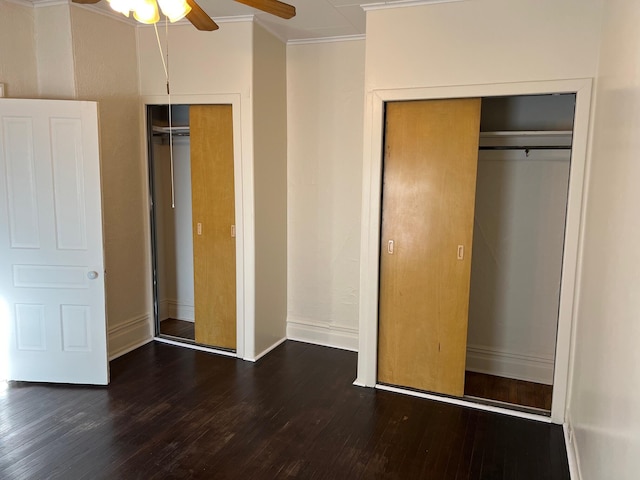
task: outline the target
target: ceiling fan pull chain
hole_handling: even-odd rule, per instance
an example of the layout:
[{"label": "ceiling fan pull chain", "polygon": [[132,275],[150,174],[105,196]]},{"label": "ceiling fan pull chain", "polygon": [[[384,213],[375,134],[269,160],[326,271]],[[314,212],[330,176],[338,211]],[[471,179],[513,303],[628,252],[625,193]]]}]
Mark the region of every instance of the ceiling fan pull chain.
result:
[{"label": "ceiling fan pull chain", "polygon": [[166,50],[166,66],[165,68],[168,102],[169,130],[170,156],[171,189],[171,205],[172,209],[175,209],[175,193],[174,170],[173,143],[172,120],[172,111],[170,87],[169,70],[169,40],[168,19],[165,15],[165,28]]}]

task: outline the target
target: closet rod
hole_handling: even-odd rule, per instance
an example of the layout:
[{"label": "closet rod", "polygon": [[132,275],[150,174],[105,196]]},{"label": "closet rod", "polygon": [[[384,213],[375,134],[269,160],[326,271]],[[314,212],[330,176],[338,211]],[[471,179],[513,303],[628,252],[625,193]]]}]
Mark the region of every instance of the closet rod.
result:
[{"label": "closet rod", "polygon": [[542,150],[571,150],[572,146],[480,146],[479,149],[482,150]]},{"label": "closet rod", "polygon": [[[162,133],[154,132],[153,135],[155,137],[165,138],[169,138],[169,133]],[[179,133],[173,133],[174,138],[175,137],[189,137],[190,133],[189,132],[183,133],[185,132],[181,132]]]}]

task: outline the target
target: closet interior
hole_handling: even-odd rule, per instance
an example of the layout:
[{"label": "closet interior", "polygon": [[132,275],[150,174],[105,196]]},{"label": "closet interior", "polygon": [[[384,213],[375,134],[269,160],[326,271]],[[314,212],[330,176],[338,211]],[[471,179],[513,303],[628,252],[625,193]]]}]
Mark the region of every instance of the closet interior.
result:
[{"label": "closet interior", "polygon": [[575,94],[492,97],[482,99],[473,232],[473,252],[471,266],[465,382],[465,396],[481,401],[502,402],[548,415],[551,409],[561,278],[575,102]]},{"label": "closet interior", "polygon": [[147,107],[149,177],[152,209],[151,214],[154,290],[156,324],[156,335],[167,339],[233,351],[236,347],[235,238],[235,226],[232,117],[230,105],[151,105]]}]

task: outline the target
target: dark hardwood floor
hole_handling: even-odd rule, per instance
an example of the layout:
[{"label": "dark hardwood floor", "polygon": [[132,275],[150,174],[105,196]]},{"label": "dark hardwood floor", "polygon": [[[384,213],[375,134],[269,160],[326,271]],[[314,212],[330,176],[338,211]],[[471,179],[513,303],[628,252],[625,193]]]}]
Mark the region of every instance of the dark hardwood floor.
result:
[{"label": "dark hardwood floor", "polygon": [[195,323],[187,321],[175,319],[166,319],[160,322],[160,333],[191,340],[195,340]]},{"label": "dark hardwood floor", "polygon": [[465,375],[465,395],[504,402],[522,406],[535,408],[550,411],[552,399],[553,386],[472,372],[467,371]]},{"label": "dark hardwood floor", "polygon": [[184,479],[191,478],[238,479],[300,478],[305,479],[490,479],[513,480],[570,479],[561,426],[550,425],[352,385],[356,369],[356,353],[288,341],[255,364],[226,357],[158,343],[148,344],[112,362],[110,387],[56,386],[12,382],[0,396],[0,479]]}]

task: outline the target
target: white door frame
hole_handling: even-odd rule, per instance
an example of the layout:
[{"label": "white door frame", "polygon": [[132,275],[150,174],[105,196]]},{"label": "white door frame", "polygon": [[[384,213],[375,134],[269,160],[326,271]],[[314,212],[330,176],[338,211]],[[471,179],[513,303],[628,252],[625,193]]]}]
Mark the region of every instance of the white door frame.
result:
[{"label": "white door frame", "polygon": [[[209,94],[205,95],[171,95],[171,104],[208,105],[224,104],[232,105],[235,206],[236,238],[236,330],[237,337],[235,357],[249,360],[254,350],[255,311],[254,294],[255,277],[254,232],[253,218],[254,214],[252,144],[247,140],[252,137],[249,132],[251,115],[249,102],[245,102],[249,111],[243,111],[244,106],[241,100],[241,94]],[[142,96],[141,101],[143,112],[143,139],[147,136],[147,117],[146,113],[148,105],[168,105],[167,95],[160,96]],[[153,275],[150,246],[151,242],[150,222],[148,221],[146,235],[149,254],[148,285],[152,286]],[[145,179],[149,179],[149,154],[146,141],[144,143],[144,159]],[[148,180],[145,186],[147,212],[150,208],[150,190]],[[150,289],[150,311],[153,311],[153,289]],[[249,131],[248,135],[242,135],[242,131]]]},{"label": "white door frame", "polygon": [[576,285],[584,203],[583,194],[587,164],[587,150],[592,81],[588,79],[564,80],[499,84],[376,90],[367,93],[365,107],[364,135],[361,248],[360,267],[359,348],[357,386],[375,387],[377,383],[377,353],[380,221],[384,120],[384,103],[390,101],[479,97],[558,93],[576,93],[576,102],[565,233],[554,377],[551,422],[564,423],[572,334],[576,303]]}]

